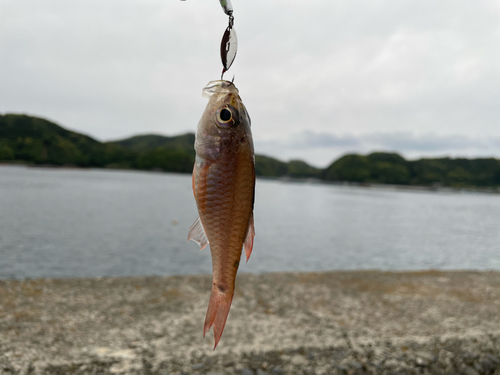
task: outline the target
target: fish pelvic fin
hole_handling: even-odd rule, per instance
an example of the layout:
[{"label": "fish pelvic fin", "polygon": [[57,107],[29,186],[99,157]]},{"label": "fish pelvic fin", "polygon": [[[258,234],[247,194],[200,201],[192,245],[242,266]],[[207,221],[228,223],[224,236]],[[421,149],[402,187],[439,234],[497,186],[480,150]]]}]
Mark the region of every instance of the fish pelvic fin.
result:
[{"label": "fish pelvic fin", "polygon": [[211,293],[203,330],[203,337],[205,337],[206,332],[213,326],[215,344],[214,349],[216,348],[222,335],[229,312],[231,306],[234,290],[229,290],[221,291],[221,288],[214,283]]},{"label": "fish pelvic fin", "polygon": [[252,252],[255,233],[253,213],[252,213],[250,217],[249,224],[244,244],[245,251],[247,263],[249,259]]},{"label": "fish pelvic fin", "polygon": [[207,239],[205,231],[201,222],[200,218],[198,217],[191,227],[188,235],[188,239],[186,240],[192,240],[197,243],[200,247],[200,251],[201,250],[206,247],[209,243],[208,239]]}]

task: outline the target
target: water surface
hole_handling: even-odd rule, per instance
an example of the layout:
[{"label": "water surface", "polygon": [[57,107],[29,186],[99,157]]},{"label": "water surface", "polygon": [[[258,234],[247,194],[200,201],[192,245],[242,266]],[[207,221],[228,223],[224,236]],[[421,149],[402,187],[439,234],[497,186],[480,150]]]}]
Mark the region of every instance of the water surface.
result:
[{"label": "water surface", "polygon": [[[130,171],[53,169],[0,166],[0,278],[77,277],[190,274],[211,273],[211,261],[208,247],[200,252],[194,242],[186,243],[188,229],[197,216],[189,175]],[[403,270],[436,268],[443,269],[500,269],[500,195],[423,192],[258,180],[256,187],[255,223],[256,234],[253,254],[248,263],[241,262],[240,272],[304,271],[364,269]]]}]

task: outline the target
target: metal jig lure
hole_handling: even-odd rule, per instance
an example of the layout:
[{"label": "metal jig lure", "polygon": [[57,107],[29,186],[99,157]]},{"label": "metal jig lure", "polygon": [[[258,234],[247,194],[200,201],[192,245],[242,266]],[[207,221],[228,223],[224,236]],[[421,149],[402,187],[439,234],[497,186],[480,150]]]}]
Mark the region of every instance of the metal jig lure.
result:
[{"label": "metal jig lure", "polygon": [[234,23],[233,8],[230,0],[219,0],[225,14],[229,16],[229,23],[223,35],[220,48],[221,59],[223,67],[221,76],[221,80],[223,80],[223,76],[225,72],[229,70],[236,56],[238,43],[236,33],[233,27]]},{"label": "metal jig lure", "polygon": [[236,33],[233,27],[234,23],[233,8],[230,0],[220,0],[220,3],[223,9],[225,14],[229,16],[229,23],[223,35],[220,48],[221,58],[223,68],[221,76],[221,81],[225,72],[229,70],[236,56],[238,43]]}]

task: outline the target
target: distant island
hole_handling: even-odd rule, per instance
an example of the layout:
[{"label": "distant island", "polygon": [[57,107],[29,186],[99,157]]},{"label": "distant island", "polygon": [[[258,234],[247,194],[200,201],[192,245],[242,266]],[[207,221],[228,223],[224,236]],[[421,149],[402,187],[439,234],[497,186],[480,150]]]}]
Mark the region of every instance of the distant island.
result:
[{"label": "distant island", "polygon": [[[100,142],[88,136],[70,131],[54,123],[41,118],[18,114],[0,115],[0,163],[19,163],[40,165],[149,170],[184,173],[191,173],[195,158],[194,143],[195,135],[191,133],[170,137],[158,135],[141,135],[113,142]],[[262,177],[277,178],[314,179],[335,182],[345,182],[363,184],[377,184],[435,186],[466,188],[475,187],[488,188],[500,186],[500,160],[493,158],[468,159],[464,158],[424,158],[414,161],[406,160],[397,153],[375,152],[368,155],[348,154],[334,161],[325,169],[316,168],[303,161],[297,160],[286,162],[264,155],[256,155],[256,175]]]}]

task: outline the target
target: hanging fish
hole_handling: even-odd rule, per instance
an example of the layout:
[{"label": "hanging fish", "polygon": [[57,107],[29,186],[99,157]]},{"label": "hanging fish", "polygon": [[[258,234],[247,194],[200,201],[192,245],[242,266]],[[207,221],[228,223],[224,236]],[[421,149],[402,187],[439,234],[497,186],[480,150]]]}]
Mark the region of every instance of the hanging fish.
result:
[{"label": "hanging fish", "polygon": [[196,159],[193,174],[193,189],[199,216],[190,229],[188,240],[193,240],[199,244],[202,249],[210,243],[213,273],[213,283],[203,331],[204,337],[210,326],[214,327],[215,349],[221,337],[230,308],[234,292],[236,276],[243,246],[248,260],[252,251],[254,234],[255,236],[253,215],[255,180],[254,149],[250,126],[250,118],[235,86],[232,82],[220,80],[210,82],[203,90],[203,96],[210,99],[198,125],[195,143]]}]

